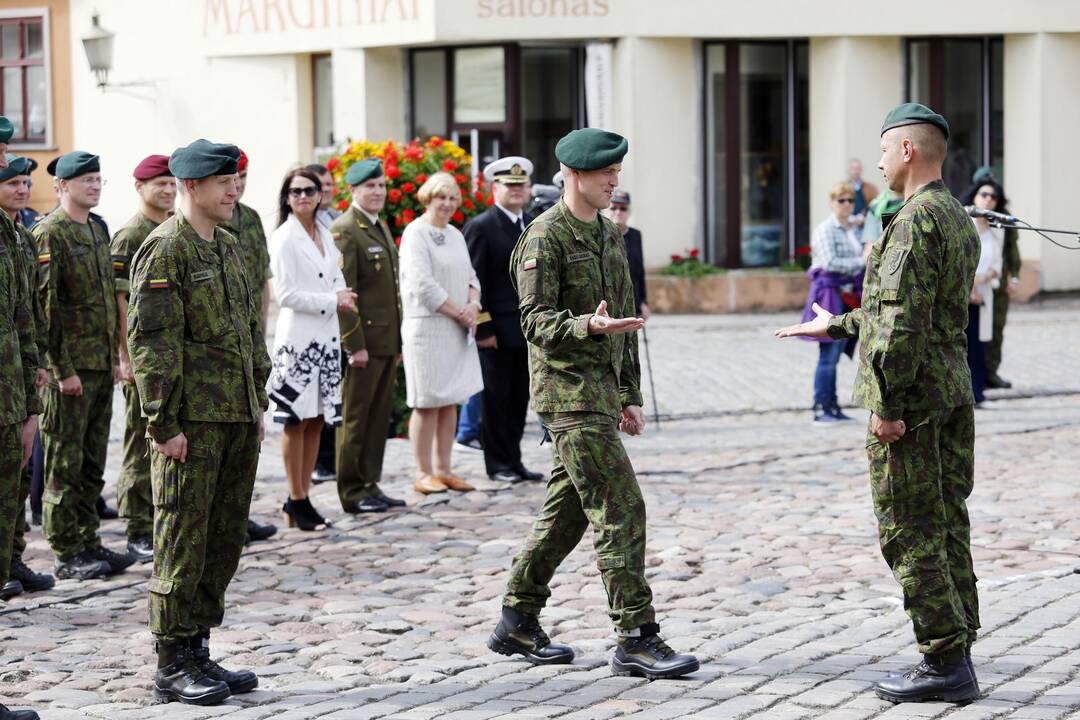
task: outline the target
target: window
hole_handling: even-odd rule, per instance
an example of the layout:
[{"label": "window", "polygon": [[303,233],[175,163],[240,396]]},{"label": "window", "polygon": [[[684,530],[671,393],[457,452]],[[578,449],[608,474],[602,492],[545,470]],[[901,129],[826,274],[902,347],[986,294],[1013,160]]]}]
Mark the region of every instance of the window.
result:
[{"label": "window", "polygon": [[14,134],[9,144],[44,144],[49,140],[49,92],[46,62],[47,53],[46,40],[47,25],[43,16],[0,18],[0,113],[8,118],[14,126]]},{"label": "window", "polygon": [[806,197],[809,183],[808,134],[808,45],[803,41],[713,42],[705,46],[706,138],[707,201],[706,205],[707,259],[717,265],[732,268],[777,266],[793,260],[798,247],[808,244],[809,216]]},{"label": "window", "polygon": [[993,167],[996,177],[1003,178],[1003,40],[999,37],[965,37],[961,38],[924,38],[908,40],[906,44],[907,97],[909,101],[924,103],[944,115],[950,124],[949,152],[943,170],[944,181],[954,194],[960,194],[968,187],[975,169],[984,165]]},{"label": "window", "polygon": [[330,54],[312,55],[313,103],[314,148],[329,148],[334,146],[335,142],[333,132],[333,99],[332,76],[332,58]]}]

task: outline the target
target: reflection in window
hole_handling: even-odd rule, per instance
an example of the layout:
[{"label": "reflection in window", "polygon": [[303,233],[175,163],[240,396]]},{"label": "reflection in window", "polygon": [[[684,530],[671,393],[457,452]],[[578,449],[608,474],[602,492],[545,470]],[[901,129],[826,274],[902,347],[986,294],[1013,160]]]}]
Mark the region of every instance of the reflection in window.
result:
[{"label": "reflection in window", "polygon": [[333,95],[332,72],[332,56],[328,54],[313,55],[313,88],[315,112],[314,117],[314,147],[319,148],[330,147],[334,145],[333,125]]},{"label": "reflection in window", "polygon": [[529,90],[521,93],[522,121],[522,155],[531,159],[534,164],[534,182],[547,184],[558,169],[558,163],[554,156],[554,149],[558,139],[577,127],[580,87],[578,80],[583,61],[580,48],[568,47],[530,47],[521,50],[521,87]]},{"label": "reflection in window", "polygon": [[506,108],[505,53],[503,47],[483,47],[479,48],[458,49],[454,53],[454,100],[453,117],[455,123],[502,123],[506,121]]},{"label": "reflection in window", "polygon": [[45,69],[45,55],[43,43],[43,18],[16,18],[0,20],[0,115],[5,115],[12,123],[15,130],[10,144],[31,143],[41,143],[46,141],[49,124],[47,75]]},{"label": "reflection in window", "polygon": [[441,50],[415,51],[412,55],[412,89],[414,134],[418,137],[425,138],[433,135],[444,136],[448,135],[446,122],[447,114],[447,87],[446,54],[442,49]]}]

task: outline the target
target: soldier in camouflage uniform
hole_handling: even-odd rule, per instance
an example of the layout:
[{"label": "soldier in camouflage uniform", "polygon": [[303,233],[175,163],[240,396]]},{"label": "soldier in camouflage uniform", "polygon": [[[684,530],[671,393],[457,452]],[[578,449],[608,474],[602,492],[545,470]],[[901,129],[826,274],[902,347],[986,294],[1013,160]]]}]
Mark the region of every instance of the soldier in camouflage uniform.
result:
[{"label": "soldier in camouflage uniform", "polygon": [[[37,264],[33,238],[28,230],[18,222],[20,211],[26,207],[30,196],[30,175],[33,165],[29,159],[8,154],[6,158],[8,165],[6,169],[0,170],[0,208],[14,223],[17,249],[22,253],[24,260],[23,265],[33,311],[35,330],[44,326],[43,314],[36,290],[38,283]],[[37,573],[26,565],[22,557],[26,547],[25,534],[28,528],[21,513],[16,523],[11,557],[10,578],[21,583],[24,592],[34,592],[47,590],[53,587],[55,582],[53,576],[46,573]],[[47,373],[39,364],[45,353],[44,336],[39,332],[35,332],[38,363],[36,384],[39,389],[47,381]],[[17,502],[20,509],[24,508],[29,495],[32,478],[29,463],[22,474]]]},{"label": "soldier in camouflage uniform", "polygon": [[154,511],[154,567],[149,586],[149,626],[157,641],[158,661],[154,694],[160,699],[203,705],[219,703],[231,694],[251,691],[259,681],[253,672],[227,672],[209,658],[209,632],[223,622],[225,591],[237,568],[245,540],[248,514],[258,464],[270,361],[261,333],[262,320],[254,289],[245,272],[238,239],[219,227],[232,213],[236,198],[237,147],[199,140],[172,153],[168,168],[180,182],[180,209],[148,236],[131,261],[131,297],[128,338],[135,377],[152,446],[151,470]]},{"label": "soldier in camouflage uniform", "polygon": [[56,573],[61,578],[87,579],[123,571],[134,559],[104,548],[97,534],[99,522],[96,504],[102,490],[112,409],[113,387],[117,376],[119,327],[108,238],[98,224],[89,220],[90,209],[98,204],[102,183],[98,157],[78,150],[61,156],[55,168],[60,190],[60,206],[39,221],[31,231],[36,241],[39,266],[39,290],[45,317],[45,364],[51,376],[43,391],[44,413],[41,424],[47,482],[43,496],[45,534],[57,558]]},{"label": "soldier in camouflage uniform", "polygon": [[550,594],[549,583],[560,562],[574,549],[589,526],[593,527],[597,562],[607,592],[609,613],[619,638],[612,666],[615,673],[674,678],[699,669],[695,657],[675,654],[660,638],[645,574],[645,505],[632,467],[617,432],[638,435],[644,430],[636,332],[645,322],[634,316],[634,297],[623,238],[614,224],[597,213],[609,204],[628,145],[624,137],[605,131],[585,128],[562,138],[555,149],[566,179],[564,199],[535,219],[519,240],[510,258],[510,268],[520,299],[522,329],[529,346],[531,405],[554,437],[554,467],[548,483],[546,501],[520,554],[514,559],[500,623],[489,640],[489,648],[505,655],[519,654],[535,664],[570,663],[574,657],[570,647],[551,643],[537,619]]},{"label": "soldier in camouflage uniform", "polygon": [[836,317],[815,305],[817,319],[777,331],[777,336],[859,337],[860,361],[854,399],[871,412],[867,441],[871,486],[883,555],[902,587],[906,605],[924,661],[904,675],[889,676],[875,685],[877,695],[894,702],[938,699],[965,703],[980,694],[969,652],[980,625],[976,582],[970,550],[970,528],[966,500],[974,486],[974,403],[966,357],[967,306],[979,253],[979,241],[969,217],[940,180],[949,127],[944,118],[922,105],[907,102],[888,114],[882,130],[882,169],[891,190],[903,193],[906,202],[895,215],[882,216],[884,231],[870,251],[861,308]]},{"label": "soldier in camouflage uniform", "polygon": [[[23,505],[17,505],[22,470],[30,456],[40,408],[36,387],[38,362],[31,294],[35,291],[27,282],[26,256],[20,247],[14,224],[6,212],[0,212],[0,320],[0,590],[0,601],[22,590],[21,583],[13,580],[9,591],[8,575],[15,524],[25,522]],[[7,168],[7,144],[14,132],[14,127],[6,117],[0,116],[0,171]],[[0,720],[38,720],[38,713],[29,710],[12,711],[0,702]]]},{"label": "soldier in camouflage uniform", "polygon": [[132,370],[126,338],[128,319],[128,300],[130,291],[129,262],[151,231],[167,219],[175,207],[176,183],[168,168],[168,157],[163,155],[149,155],[134,168],[135,189],[139,197],[139,211],[114,235],[111,247],[120,330],[119,356],[121,381],[126,404],[123,450],[123,464],[117,485],[119,514],[127,521],[127,550],[140,564],[153,560],[153,507],[150,476],[150,459],[146,442],[146,424]]}]

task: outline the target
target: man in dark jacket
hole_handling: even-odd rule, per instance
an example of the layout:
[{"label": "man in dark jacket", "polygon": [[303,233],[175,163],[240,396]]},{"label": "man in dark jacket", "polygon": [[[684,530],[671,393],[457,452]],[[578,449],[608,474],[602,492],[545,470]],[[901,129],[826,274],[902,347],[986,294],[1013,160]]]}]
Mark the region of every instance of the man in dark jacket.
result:
[{"label": "man in dark jacket", "polygon": [[492,190],[495,202],[493,206],[466,224],[463,231],[476,272],[482,288],[482,310],[476,333],[484,382],[481,431],[486,470],[492,479],[512,483],[524,480],[540,480],[543,476],[525,469],[521,460],[520,443],[523,435],[529,399],[529,376],[526,343],[520,325],[519,297],[510,276],[509,267],[510,255],[519,237],[532,218],[524,212],[530,200],[529,188],[532,163],[525,158],[512,156],[499,159],[485,168],[484,175]]},{"label": "man in dark jacket", "polygon": [[628,222],[630,218],[630,194],[622,189],[617,189],[612,194],[611,203],[607,211],[608,216],[613,220],[622,234],[625,241],[630,271],[634,292],[637,316],[647,320],[651,314],[647,301],[647,293],[641,232],[637,229],[629,226]]}]

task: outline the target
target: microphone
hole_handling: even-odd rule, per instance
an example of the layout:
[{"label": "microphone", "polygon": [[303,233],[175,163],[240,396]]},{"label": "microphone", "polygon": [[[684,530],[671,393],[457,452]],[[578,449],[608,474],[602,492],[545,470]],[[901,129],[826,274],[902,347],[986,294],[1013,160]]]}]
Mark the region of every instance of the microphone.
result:
[{"label": "microphone", "polygon": [[1020,220],[1015,216],[1005,214],[979,208],[973,205],[963,207],[970,217],[983,217],[993,221],[1004,223],[1015,223]]}]

